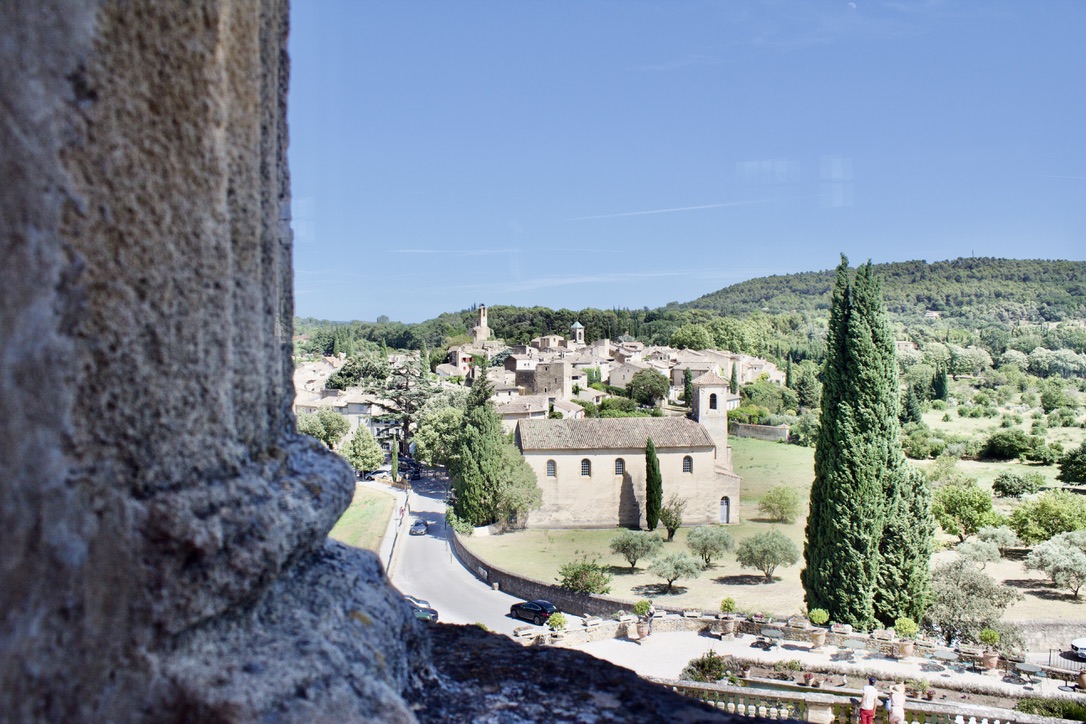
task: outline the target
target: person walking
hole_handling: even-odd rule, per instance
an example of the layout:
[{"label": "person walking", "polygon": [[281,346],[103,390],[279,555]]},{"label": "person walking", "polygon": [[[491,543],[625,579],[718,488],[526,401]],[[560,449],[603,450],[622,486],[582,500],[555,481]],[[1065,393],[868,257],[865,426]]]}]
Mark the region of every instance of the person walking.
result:
[{"label": "person walking", "polygon": [[899,682],[890,695],[890,710],[888,718],[889,724],[905,724],[906,720],[905,715],[905,688],[904,684]]},{"label": "person walking", "polygon": [[652,634],[653,628],[653,624],[656,613],[655,605],[650,600],[650,605],[649,609],[647,613],[648,629],[650,635]]},{"label": "person walking", "polygon": [[879,692],[875,686],[876,678],[872,675],[863,689],[859,709],[860,719],[859,717],[860,724],[873,724],[875,714],[879,701]]}]

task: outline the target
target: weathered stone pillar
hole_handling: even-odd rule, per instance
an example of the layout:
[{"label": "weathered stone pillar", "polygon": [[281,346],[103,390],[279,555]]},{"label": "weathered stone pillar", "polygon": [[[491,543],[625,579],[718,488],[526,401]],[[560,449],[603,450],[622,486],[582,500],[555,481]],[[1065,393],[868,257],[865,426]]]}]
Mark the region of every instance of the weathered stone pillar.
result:
[{"label": "weathered stone pillar", "polygon": [[279,717],[412,718],[399,697],[425,667],[425,642],[373,557],[326,543],[324,537],[353,494],[353,478],[345,464],[293,430],[291,372],[291,242],[285,141],[287,0],[132,1],[8,0],[0,4],[0,607],[0,720],[111,721]]}]

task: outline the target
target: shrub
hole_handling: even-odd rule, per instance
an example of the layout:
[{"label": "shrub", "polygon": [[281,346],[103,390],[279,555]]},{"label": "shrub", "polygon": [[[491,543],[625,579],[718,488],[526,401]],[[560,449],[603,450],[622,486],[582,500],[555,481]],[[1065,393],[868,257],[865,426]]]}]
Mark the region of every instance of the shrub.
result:
[{"label": "shrub", "polygon": [[1003,497],[1017,497],[1038,492],[1044,486],[1044,478],[1038,473],[1021,473],[1006,471],[999,474],[993,482],[993,491],[996,496]]},{"label": "shrub", "polygon": [[1021,543],[1018,537],[1013,530],[1006,526],[989,526],[979,529],[977,536],[980,541],[993,543],[997,546],[1000,556],[1005,556],[1008,549],[1019,546]]},{"label": "shrub", "polygon": [[721,613],[730,614],[736,612],[737,608],[734,598],[730,597],[726,597],[721,600],[720,607]]},{"label": "shrub", "polygon": [[593,594],[606,594],[610,592],[610,585],[612,578],[596,560],[589,560],[586,555],[579,561],[568,562],[560,566],[558,582],[561,587],[580,593]]},{"label": "shrub", "polygon": [[1014,710],[1026,713],[1071,720],[1086,721],[1086,704],[1066,699],[1042,699],[1031,698],[1019,700]]},{"label": "shrub", "polygon": [[651,601],[647,599],[641,599],[634,603],[634,613],[639,617],[645,617],[648,613],[652,605]]},{"label": "shrub", "polygon": [[1083,497],[1064,490],[1051,490],[1040,494],[1035,499],[1023,501],[1011,514],[1008,525],[1019,537],[1023,543],[1032,544],[1047,540],[1060,533],[1086,529],[1086,501]]},{"label": "shrub", "polygon": [[743,568],[754,568],[760,570],[765,576],[764,583],[772,583],[774,570],[781,565],[793,565],[799,560],[800,552],[794,543],[782,533],[776,530],[772,530],[749,537],[741,543],[737,549],[736,558]]},{"label": "shrub", "polygon": [[987,440],[981,453],[982,457],[1001,460],[1015,459],[1032,450],[1037,444],[1036,439],[1026,434],[1023,430],[1016,428],[1014,429],[1000,430],[992,434]]},{"label": "shrub", "polygon": [[817,608],[808,612],[808,617],[812,624],[819,625],[825,625],[829,619],[829,614],[825,609]]},{"label": "shrub", "polygon": [[560,631],[565,629],[568,623],[566,617],[562,612],[558,611],[551,614],[546,623],[546,625],[554,631]]},{"label": "shrub", "polygon": [[716,654],[711,650],[699,657],[691,660],[683,670],[679,678],[683,680],[707,683],[714,683],[726,677],[729,673],[728,668],[731,658]]},{"label": "shrub", "polygon": [[978,635],[979,641],[989,648],[993,648],[997,646],[1000,640],[1000,632],[990,628],[985,628],[980,631]]},{"label": "shrub", "polygon": [[469,536],[473,534],[474,528],[471,523],[460,518],[456,515],[452,507],[448,507],[446,511],[445,518],[450,527],[452,527],[457,534]]},{"label": "shrub", "polygon": [[1086,482],[1086,443],[1075,449],[1067,452],[1059,461],[1059,471],[1057,479],[1065,483],[1082,483]]},{"label": "shrub", "polygon": [[759,503],[759,511],[768,518],[773,521],[788,523],[793,523],[799,515],[802,506],[799,494],[792,488],[784,486],[778,486],[771,489],[764,495]]},{"label": "shrub", "polygon": [[906,616],[896,619],[894,628],[898,636],[904,639],[911,639],[915,637],[919,630],[919,625],[910,617]]}]

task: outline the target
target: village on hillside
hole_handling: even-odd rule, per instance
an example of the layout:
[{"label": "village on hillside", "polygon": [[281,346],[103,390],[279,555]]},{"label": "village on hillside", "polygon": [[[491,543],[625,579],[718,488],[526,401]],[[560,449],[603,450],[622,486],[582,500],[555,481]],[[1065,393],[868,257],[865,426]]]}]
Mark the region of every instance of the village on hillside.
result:
[{"label": "village on hillside", "polygon": [[[536,475],[544,503],[526,522],[532,528],[643,526],[645,513],[645,446],[649,437],[654,441],[662,469],[677,493],[688,500],[687,523],[737,523],[740,480],[731,470],[727,412],[740,406],[740,397],[734,387],[761,379],[782,385],[786,374],[765,359],[726,351],[678,349],[666,346],[648,346],[628,336],[585,342],[584,327],[575,321],[565,337],[556,333],[540,336],[523,345],[510,345],[491,336],[486,307],[480,305],[469,343],[449,348],[447,361],[433,371],[445,386],[475,385],[483,374],[493,389],[492,402],[506,432],[514,433],[517,446]],[[348,420],[351,432],[363,427],[389,451],[394,438],[403,436],[400,424],[391,417],[397,404],[363,388],[326,389],[325,382],[344,362],[343,356],[302,363],[295,369],[295,414],[334,411]],[[626,389],[638,373],[651,369],[667,380],[667,393],[650,417],[587,418],[586,407],[597,408],[614,395],[614,388]],[[694,395],[686,408],[685,396],[685,382],[690,380]],[[390,364],[403,363],[408,357],[390,354]]]}]

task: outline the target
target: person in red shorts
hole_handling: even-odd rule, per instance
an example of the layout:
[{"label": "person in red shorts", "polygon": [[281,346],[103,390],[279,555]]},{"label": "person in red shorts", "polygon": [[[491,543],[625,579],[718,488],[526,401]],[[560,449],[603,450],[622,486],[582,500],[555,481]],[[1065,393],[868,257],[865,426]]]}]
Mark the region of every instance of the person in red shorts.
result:
[{"label": "person in red shorts", "polygon": [[876,678],[872,676],[868,678],[868,683],[863,689],[860,705],[860,724],[873,724],[876,709],[879,702],[878,691],[875,686]]}]

